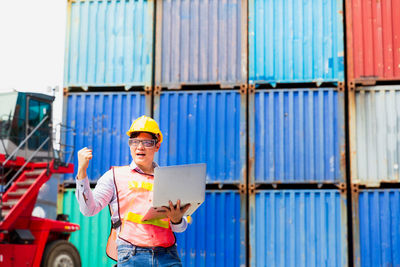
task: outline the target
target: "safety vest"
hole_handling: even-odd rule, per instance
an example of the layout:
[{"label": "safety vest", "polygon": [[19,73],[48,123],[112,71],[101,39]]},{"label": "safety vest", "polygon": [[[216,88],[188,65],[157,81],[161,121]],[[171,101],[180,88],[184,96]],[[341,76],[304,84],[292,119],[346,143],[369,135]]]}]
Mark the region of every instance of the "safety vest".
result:
[{"label": "safety vest", "polygon": [[[113,167],[114,183],[116,187],[118,205],[119,221],[112,226],[111,232],[108,240],[106,252],[110,258],[117,260],[116,236],[117,237],[116,229],[120,226],[119,238],[134,245],[144,247],[169,247],[175,244],[175,237],[171,229],[169,219],[155,219],[144,221],[141,220],[150,207],[153,197],[153,176],[140,173],[135,170],[131,170],[129,166],[122,167]],[[111,207],[109,212],[112,212]]]}]

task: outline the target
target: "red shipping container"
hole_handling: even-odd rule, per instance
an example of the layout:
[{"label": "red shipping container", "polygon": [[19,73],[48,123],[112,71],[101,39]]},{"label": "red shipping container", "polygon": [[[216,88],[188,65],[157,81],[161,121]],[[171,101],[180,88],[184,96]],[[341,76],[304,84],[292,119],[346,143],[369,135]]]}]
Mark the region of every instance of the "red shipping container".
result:
[{"label": "red shipping container", "polygon": [[389,80],[400,80],[400,0],[346,0],[347,53],[348,78],[350,82]]}]

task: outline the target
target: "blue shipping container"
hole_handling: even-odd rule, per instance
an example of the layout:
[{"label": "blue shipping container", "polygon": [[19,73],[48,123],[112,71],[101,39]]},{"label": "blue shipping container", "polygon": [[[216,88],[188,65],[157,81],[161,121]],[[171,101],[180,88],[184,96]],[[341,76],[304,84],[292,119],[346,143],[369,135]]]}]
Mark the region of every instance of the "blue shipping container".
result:
[{"label": "blue shipping container", "polygon": [[[178,252],[182,260],[183,266],[244,266],[246,262],[246,248],[245,241],[246,219],[246,198],[235,191],[206,191],[206,200],[192,216],[192,222],[184,233],[176,233]],[[100,213],[92,217],[85,217],[80,213],[74,189],[64,192],[63,205],[63,213],[68,214],[71,222],[78,223],[81,228],[79,231],[72,233],[70,241],[77,247],[81,255],[82,262],[82,266],[112,266],[115,262],[110,259],[106,256],[105,249],[111,225],[108,208],[103,209]]]},{"label": "blue shipping container", "polygon": [[372,267],[377,266],[400,266],[400,189],[361,189],[358,193],[353,195],[353,217],[354,239],[354,266]]},{"label": "blue shipping container", "polygon": [[245,242],[246,220],[246,199],[244,195],[239,195],[237,191],[207,191],[205,201],[193,215],[193,222],[184,233],[176,233],[178,250],[184,266],[245,266],[246,262],[246,246]]},{"label": "blue shipping container", "polygon": [[[84,147],[88,147],[93,149],[93,158],[90,162],[87,174],[91,181],[96,181],[112,166],[126,165],[130,163],[132,159],[130,153],[128,143],[128,137],[126,133],[134,119],[140,116],[150,114],[150,109],[151,97],[139,92],[119,92],[111,93],[100,92],[94,93],[70,93],[65,97],[64,110],[64,124],[75,129],[75,133],[68,131],[64,137],[66,144],[75,146],[75,154],[73,158],[73,163],[77,167],[78,163],[76,155],[77,151]],[[74,174],[66,174],[64,179],[69,180],[74,179],[78,168],[75,169]]]},{"label": "blue shipping container", "polygon": [[240,94],[238,90],[217,90],[213,91],[162,91],[160,95],[155,96],[154,103],[154,117],[159,123],[164,136],[164,140],[156,160],[162,166],[195,163],[207,163],[207,183],[229,183],[244,184],[246,175],[246,95]]},{"label": "blue shipping container", "polygon": [[123,86],[127,88],[134,86],[151,86],[153,57],[154,0],[132,0],[116,1],[94,0],[78,1],[68,0],[68,9],[67,34],[65,62],[64,87],[81,87],[86,88],[90,86]]},{"label": "blue shipping container", "polygon": [[156,48],[155,85],[172,89],[179,88],[183,85],[204,84],[219,84],[223,87],[232,87],[247,84],[247,0],[228,0],[222,1],[218,0],[200,1],[174,0],[165,1],[157,0],[156,29]]},{"label": "blue shipping container", "polygon": [[335,88],[323,88],[316,90],[302,89],[259,90],[249,96],[250,172],[249,183],[345,183],[345,133],[344,110],[344,92],[338,92]]},{"label": "blue shipping container", "polygon": [[306,267],[333,266],[341,267],[348,265],[347,240],[346,193],[341,193],[337,190],[262,190],[250,195],[250,266],[302,266]]},{"label": "blue shipping container", "polygon": [[249,0],[249,76],[250,84],[257,84],[268,83],[273,85],[277,83],[312,82],[320,83],[344,81],[344,53],[343,4],[341,0],[309,1],[300,1],[282,0],[278,1],[264,0]]}]

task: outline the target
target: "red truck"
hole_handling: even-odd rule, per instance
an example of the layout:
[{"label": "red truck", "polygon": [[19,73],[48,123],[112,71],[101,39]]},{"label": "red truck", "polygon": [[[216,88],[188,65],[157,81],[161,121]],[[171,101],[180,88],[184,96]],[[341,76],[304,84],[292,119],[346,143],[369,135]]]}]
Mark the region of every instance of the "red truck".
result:
[{"label": "red truck", "polygon": [[53,174],[73,173],[73,165],[68,163],[65,152],[62,145],[55,149],[52,119],[52,105],[54,97],[42,94],[33,93],[11,92],[0,94],[0,207],[0,266],[81,266],[80,256],[74,245],[68,241],[71,233],[79,229],[79,225],[67,221],[67,216],[61,214],[52,219],[32,215],[41,187],[50,179]]}]

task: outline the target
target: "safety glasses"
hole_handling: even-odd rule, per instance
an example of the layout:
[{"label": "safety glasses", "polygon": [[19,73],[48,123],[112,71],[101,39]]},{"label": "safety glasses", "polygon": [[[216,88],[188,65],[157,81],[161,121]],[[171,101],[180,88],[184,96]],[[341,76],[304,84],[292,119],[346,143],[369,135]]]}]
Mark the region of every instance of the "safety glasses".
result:
[{"label": "safety glasses", "polygon": [[129,146],[131,146],[135,148],[139,146],[140,142],[146,148],[151,148],[155,146],[156,142],[155,140],[141,140],[134,138],[130,138],[129,141]]}]

